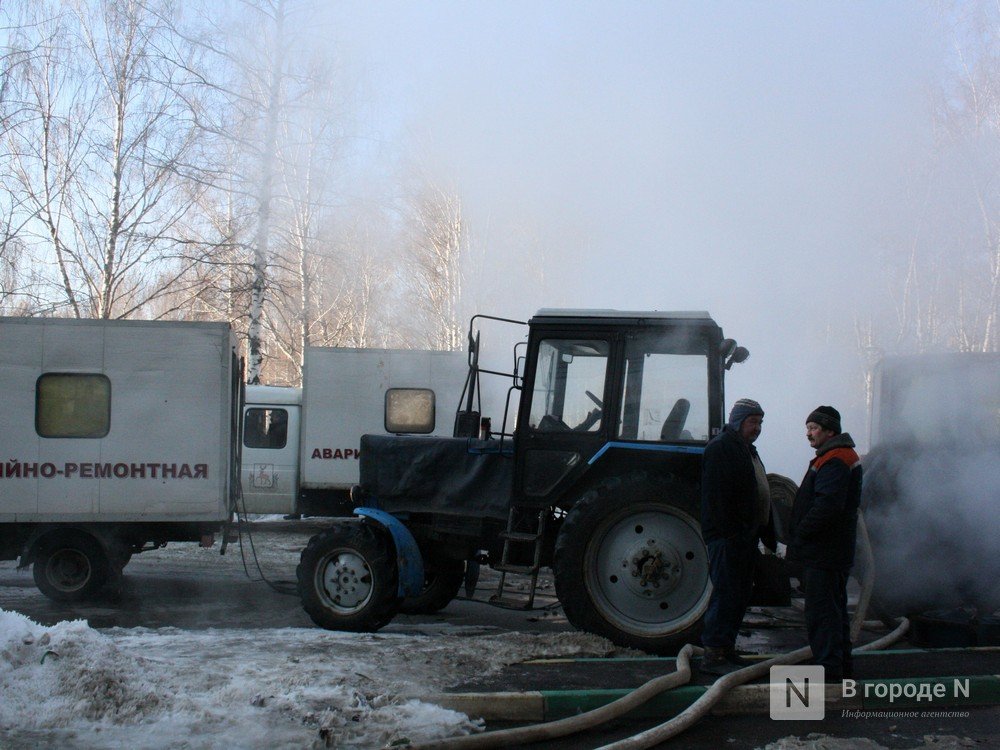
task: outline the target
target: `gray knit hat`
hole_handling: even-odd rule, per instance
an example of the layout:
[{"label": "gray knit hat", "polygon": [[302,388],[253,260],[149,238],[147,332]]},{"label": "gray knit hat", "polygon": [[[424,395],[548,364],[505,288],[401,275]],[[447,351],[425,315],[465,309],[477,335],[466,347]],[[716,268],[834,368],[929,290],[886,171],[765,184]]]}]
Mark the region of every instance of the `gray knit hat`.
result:
[{"label": "gray knit hat", "polygon": [[830,406],[821,405],[811,412],[806,420],[807,423],[811,422],[817,424],[822,428],[831,431],[835,434],[839,434],[842,432],[841,425],[841,415],[834,407]]},{"label": "gray knit hat", "polygon": [[735,402],[730,413],[729,420],[726,426],[735,431],[739,431],[743,421],[749,416],[754,415],[764,416],[764,412],[759,403],[751,399],[743,398]]}]

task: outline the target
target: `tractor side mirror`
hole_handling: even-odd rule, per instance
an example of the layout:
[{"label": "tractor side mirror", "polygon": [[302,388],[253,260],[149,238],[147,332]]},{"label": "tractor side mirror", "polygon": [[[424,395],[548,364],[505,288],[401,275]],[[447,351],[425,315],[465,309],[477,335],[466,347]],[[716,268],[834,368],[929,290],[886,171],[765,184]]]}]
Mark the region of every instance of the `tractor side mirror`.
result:
[{"label": "tractor side mirror", "polygon": [[749,358],[750,354],[749,350],[747,348],[740,346],[736,346],[731,353],[725,363],[725,369],[728,370],[735,364],[741,363],[745,361]]},{"label": "tractor side mirror", "polygon": [[527,342],[521,341],[514,344],[514,350],[513,387],[519,389],[523,386],[523,382],[526,368],[526,358]]},{"label": "tractor side mirror", "polygon": [[514,376],[514,386],[518,388],[522,386],[523,382],[526,359],[527,358],[523,355],[516,357]]}]

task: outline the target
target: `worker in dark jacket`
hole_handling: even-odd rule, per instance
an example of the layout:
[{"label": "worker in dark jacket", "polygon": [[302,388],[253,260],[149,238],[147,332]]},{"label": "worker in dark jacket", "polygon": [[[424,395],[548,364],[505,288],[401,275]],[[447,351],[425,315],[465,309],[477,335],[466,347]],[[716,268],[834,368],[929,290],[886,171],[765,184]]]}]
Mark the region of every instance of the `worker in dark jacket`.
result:
[{"label": "worker in dark jacket", "polygon": [[772,550],[775,545],[770,517],[770,496],[765,470],[753,444],[760,435],[764,413],[759,404],[751,399],[740,399],[733,405],[727,425],[706,447],[703,461],[701,510],[702,532],[709,554],[709,569],[713,589],[704,620],[702,643],[705,648],[700,670],[713,674],[724,674],[747,664],[736,654],[735,641],[750,599],[759,541],[763,534]]},{"label": "worker in dark jacket", "polygon": [[847,607],[847,577],[854,560],[857,518],[862,486],[862,469],[855,445],[849,434],[842,432],[839,412],[831,406],[820,406],[806,418],[806,438],[816,452],[794,501],[790,524],[790,541],[786,557],[802,564],[802,582],[805,592],[805,621],[814,664],[823,665],[828,683],[852,676],[850,625]]}]

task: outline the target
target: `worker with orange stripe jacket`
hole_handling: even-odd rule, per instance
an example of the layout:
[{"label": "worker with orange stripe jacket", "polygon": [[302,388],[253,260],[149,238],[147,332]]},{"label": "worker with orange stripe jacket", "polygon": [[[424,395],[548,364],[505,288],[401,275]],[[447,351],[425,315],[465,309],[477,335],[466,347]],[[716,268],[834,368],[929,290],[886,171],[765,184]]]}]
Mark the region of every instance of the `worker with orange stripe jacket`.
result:
[{"label": "worker with orange stripe jacket", "polygon": [[816,451],[793,503],[787,558],[801,563],[803,570],[801,582],[805,592],[804,614],[813,663],[824,666],[826,682],[837,682],[852,675],[850,624],[847,608],[847,579],[855,554],[857,518],[861,495],[862,475],[861,463],[850,434],[842,432],[840,413],[831,406],[818,406],[806,419],[806,434],[808,442]]}]

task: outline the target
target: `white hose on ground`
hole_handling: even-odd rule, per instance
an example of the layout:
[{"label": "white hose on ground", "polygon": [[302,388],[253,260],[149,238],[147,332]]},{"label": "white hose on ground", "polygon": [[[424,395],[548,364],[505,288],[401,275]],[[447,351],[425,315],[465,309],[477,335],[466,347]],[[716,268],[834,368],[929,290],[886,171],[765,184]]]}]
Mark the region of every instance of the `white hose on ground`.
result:
[{"label": "white hose on ground", "polygon": [[699,698],[689,707],[676,716],[664,723],[618,742],[603,746],[598,750],[635,750],[652,747],[680,733],[701,719],[730,689],[767,674],[772,666],[794,664],[811,657],[811,649],[807,646],[730,673],[720,678]]},{"label": "white hose on ground", "polygon": [[876,640],[863,645],[854,649],[853,652],[873,651],[882,649],[895,643],[909,630],[910,622],[907,618],[903,617],[895,629],[890,633]]},{"label": "white hose on ground", "polygon": [[875,631],[886,630],[889,628],[884,621],[880,619],[871,619],[863,621],[862,630]]},{"label": "white hose on ground", "polygon": [[856,641],[864,624],[864,620],[871,598],[874,581],[874,574],[875,562],[870,540],[863,514],[859,509],[857,522],[858,550],[861,557],[861,571],[859,581],[861,588],[857,605],[850,629],[850,635],[852,643]]},{"label": "white hose on ground", "polygon": [[414,750],[482,750],[549,740],[584,731],[622,716],[659,694],[688,682],[691,677],[690,658],[703,650],[688,643],[678,653],[675,671],[650,680],[635,690],[608,704],[579,715],[545,723],[490,732],[438,740],[413,746]]},{"label": "white hose on ground", "polygon": [[[626,739],[598,748],[598,750],[643,750],[664,742],[682,732],[703,717],[730,689],[762,676],[769,671],[771,666],[797,663],[811,656],[811,650],[808,646],[728,674],[718,680],[697,700],[680,714],[664,723]],[[909,622],[904,618],[898,627],[891,633],[877,640],[855,649],[854,652],[861,651],[877,650],[895,642],[908,630]]]},{"label": "white hose on ground", "polygon": [[[870,602],[874,583],[874,575],[875,563],[871,542],[863,515],[859,509],[858,518],[858,529],[859,549],[863,562],[861,575],[859,582],[861,587],[858,602],[851,627],[851,639],[852,643],[856,641],[862,627],[868,626],[870,622],[877,626],[885,626],[881,621],[868,621],[864,619]],[[895,643],[908,631],[910,624],[908,618],[902,618],[894,630],[883,637],[859,647],[853,648],[854,652],[877,650]]]}]

